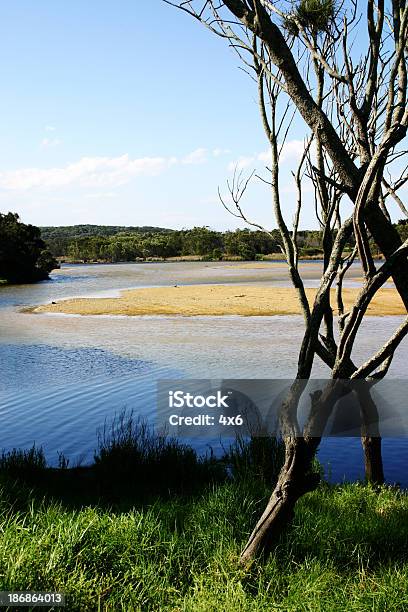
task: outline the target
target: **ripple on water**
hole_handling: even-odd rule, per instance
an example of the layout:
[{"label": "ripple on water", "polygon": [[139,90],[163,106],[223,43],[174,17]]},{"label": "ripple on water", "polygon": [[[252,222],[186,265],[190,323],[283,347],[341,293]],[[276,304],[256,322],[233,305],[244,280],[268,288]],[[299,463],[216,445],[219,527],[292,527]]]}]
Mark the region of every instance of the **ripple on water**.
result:
[{"label": "ripple on water", "polygon": [[40,345],[2,345],[0,353],[0,424],[1,438],[0,447],[6,450],[13,448],[29,448],[34,444],[43,447],[49,461],[55,464],[58,452],[64,452],[73,462],[80,457],[90,461],[97,442],[96,432],[106,420],[110,421],[116,414],[124,410],[131,410],[151,421],[154,417],[156,401],[156,380],[160,377],[181,377],[181,372],[174,369],[160,367],[152,363],[134,359],[126,359],[100,349],[69,349]]}]

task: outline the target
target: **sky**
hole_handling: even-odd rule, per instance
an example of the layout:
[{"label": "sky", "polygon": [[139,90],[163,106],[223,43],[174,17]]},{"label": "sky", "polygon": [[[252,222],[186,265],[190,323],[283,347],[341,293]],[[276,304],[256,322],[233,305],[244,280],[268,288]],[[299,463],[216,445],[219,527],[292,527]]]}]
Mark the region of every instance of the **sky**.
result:
[{"label": "sky", "polygon": [[[255,85],[239,67],[238,58],[221,39],[214,36],[193,19],[159,0],[88,0],[38,0],[17,0],[2,4],[0,24],[0,56],[2,92],[0,99],[0,212],[16,211],[24,222],[40,225],[70,225],[84,223],[111,225],[150,225],[177,228],[205,225],[221,231],[245,226],[222,207],[217,194],[219,187],[223,195],[236,165],[248,174],[253,168],[262,169],[268,162],[267,142],[259,120]],[[295,123],[281,159],[282,190],[288,224],[293,217],[296,194],[291,173],[303,148],[304,131],[300,123]],[[243,204],[250,219],[267,227],[275,227],[270,192],[263,182],[253,179]],[[302,219],[302,227],[315,227],[312,200],[308,194]]]}]

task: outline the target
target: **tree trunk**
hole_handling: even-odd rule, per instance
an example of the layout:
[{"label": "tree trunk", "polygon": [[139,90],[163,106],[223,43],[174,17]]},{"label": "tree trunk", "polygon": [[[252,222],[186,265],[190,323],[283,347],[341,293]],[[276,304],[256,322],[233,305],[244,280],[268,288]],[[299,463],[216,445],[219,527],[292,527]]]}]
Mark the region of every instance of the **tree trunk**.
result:
[{"label": "tree trunk", "polygon": [[362,436],[361,440],[364,452],[365,472],[365,476],[367,481],[372,484],[379,485],[384,483],[384,477],[381,447],[381,437]]},{"label": "tree trunk", "polygon": [[357,383],[356,389],[360,407],[361,427],[361,441],[364,453],[365,475],[367,482],[377,485],[384,484],[384,477],[382,455],[380,430],[379,425],[379,413],[375,402],[372,396],[369,383],[368,385],[366,381],[362,380]]},{"label": "tree trunk", "polygon": [[265,510],[252,533],[241,555],[240,562],[245,566],[258,555],[262,553],[267,556],[278,538],[286,526],[292,519],[294,515],[294,507],[298,499],[306,493],[317,488],[320,481],[319,474],[311,473],[311,465],[320,439],[311,439],[307,441],[303,438],[285,438],[285,444],[286,458],[277,483]]}]

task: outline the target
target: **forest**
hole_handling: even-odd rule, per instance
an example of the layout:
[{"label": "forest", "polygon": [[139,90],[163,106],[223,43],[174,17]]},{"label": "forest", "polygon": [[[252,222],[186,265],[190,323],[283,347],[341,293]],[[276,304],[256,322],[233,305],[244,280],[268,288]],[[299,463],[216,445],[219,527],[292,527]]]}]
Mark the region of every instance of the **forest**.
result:
[{"label": "forest", "polygon": [[[107,262],[133,261],[151,259],[164,259],[176,257],[198,257],[212,260],[231,259],[253,260],[262,259],[271,254],[281,254],[282,241],[279,230],[274,229],[268,232],[246,229],[222,232],[213,230],[206,226],[177,230],[155,227],[137,227],[86,225],[58,227],[41,227],[41,235],[52,255],[62,260],[84,262],[100,261]],[[298,245],[300,258],[320,258],[323,252],[323,232],[318,230],[298,231]],[[408,234],[408,226],[405,219],[395,225],[404,240]],[[355,245],[350,239],[350,249]],[[373,246],[373,255],[378,254]]]}]

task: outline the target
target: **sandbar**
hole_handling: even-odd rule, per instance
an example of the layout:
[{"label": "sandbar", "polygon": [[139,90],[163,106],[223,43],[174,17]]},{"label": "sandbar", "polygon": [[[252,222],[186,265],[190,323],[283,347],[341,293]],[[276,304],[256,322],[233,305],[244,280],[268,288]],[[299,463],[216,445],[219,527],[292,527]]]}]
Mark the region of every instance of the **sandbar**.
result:
[{"label": "sandbar", "polygon": [[[121,291],[120,297],[100,298],[78,298],[62,300],[57,303],[39,306],[31,309],[32,313],[58,313],[82,315],[126,315],[130,316],[153,315],[213,316],[230,315],[255,316],[288,315],[301,314],[296,291],[289,287],[260,286],[252,285],[220,285],[191,285],[144,288]],[[367,311],[367,315],[406,315],[406,309],[395,288],[383,288],[376,294]],[[345,288],[342,293],[346,311],[351,307],[359,292],[359,288]],[[306,289],[309,304],[313,302],[316,289]],[[332,291],[332,305],[336,304],[334,290]]]}]

